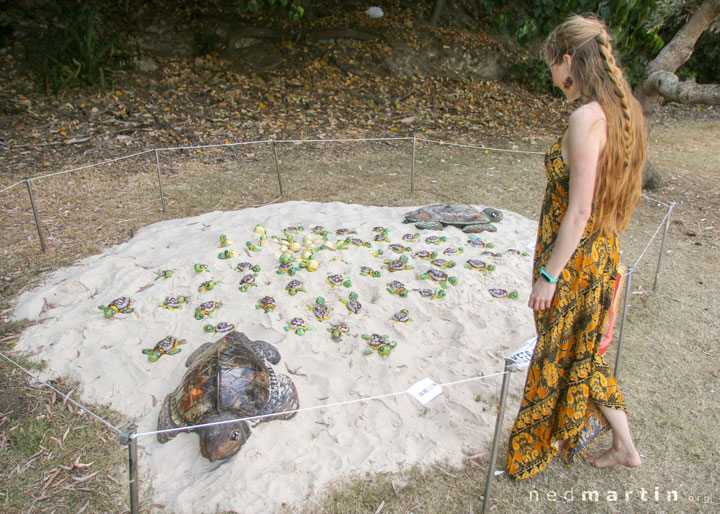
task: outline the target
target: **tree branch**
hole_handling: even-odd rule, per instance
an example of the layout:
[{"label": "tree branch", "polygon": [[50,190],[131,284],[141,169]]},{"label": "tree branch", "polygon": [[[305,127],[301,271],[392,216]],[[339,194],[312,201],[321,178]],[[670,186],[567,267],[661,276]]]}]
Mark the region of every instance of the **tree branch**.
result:
[{"label": "tree branch", "polygon": [[674,72],[688,60],[693,53],[696,42],[700,36],[720,13],[720,0],[705,0],[697,9],[673,38],[646,67],[647,76],[658,70],[664,70]]},{"label": "tree branch", "polygon": [[681,103],[692,103],[714,105],[720,105],[720,84],[700,84],[690,81],[681,82],[676,75],[670,72],[662,70],[658,70],[650,74],[647,79],[647,83],[649,87],[655,90],[663,97],[669,100]]}]

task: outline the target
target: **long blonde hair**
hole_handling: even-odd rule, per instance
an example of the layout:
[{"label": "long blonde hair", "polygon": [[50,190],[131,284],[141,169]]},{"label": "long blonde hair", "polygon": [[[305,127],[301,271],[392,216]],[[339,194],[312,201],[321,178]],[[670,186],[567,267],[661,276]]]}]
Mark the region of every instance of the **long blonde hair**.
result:
[{"label": "long blonde hair", "polygon": [[546,62],[551,65],[560,63],[566,53],[572,57],[570,72],[577,84],[583,102],[597,101],[602,107],[607,117],[607,141],[598,166],[593,202],[595,222],[594,228],[601,233],[621,232],[627,228],[631,215],[641,199],[643,171],[646,159],[647,133],[641,106],[632,94],[631,89],[613,55],[609,35],[604,23],[598,18],[574,15],[555,28],[545,41],[544,48]]}]

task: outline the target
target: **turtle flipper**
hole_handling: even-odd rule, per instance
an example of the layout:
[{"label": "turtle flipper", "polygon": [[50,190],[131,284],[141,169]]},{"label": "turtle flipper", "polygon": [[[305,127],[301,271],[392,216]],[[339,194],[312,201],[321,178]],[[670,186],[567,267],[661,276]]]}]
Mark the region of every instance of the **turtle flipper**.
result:
[{"label": "turtle flipper", "polygon": [[[158,430],[164,430],[178,428],[173,421],[171,414],[170,404],[172,395],[168,394],[165,398],[158,416]],[[168,433],[157,433],[157,439],[160,443],[164,443],[176,436],[176,432],[172,432]]]},{"label": "turtle flipper", "polygon": [[261,358],[265,359],[269,362],[274,365],[280,361],[281,357],[279,352],[275,346],[262,340],[252,341],[251,345],[253,349]]}]

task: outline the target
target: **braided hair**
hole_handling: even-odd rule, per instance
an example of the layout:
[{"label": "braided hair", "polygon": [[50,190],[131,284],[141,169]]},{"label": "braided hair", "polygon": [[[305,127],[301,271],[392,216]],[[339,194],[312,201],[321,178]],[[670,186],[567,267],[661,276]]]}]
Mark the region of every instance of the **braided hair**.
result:
[{"label": "braided hair", "polygon": [[570,72],[576,81],[583,103],[597,101],[602,107],[607,118],[607,140],[605,148],[600,158],[594,192],[593,204],[595,229],[601,233],[621,232],[626,229],[632,213],[640,201],[643,170],[646,158],[647,134],[641,106],[632,94],[631,89],[615,59],[610,42],[610,37],[603,22],[599,18],[574,15],[553,30],[546,40],[544,47],[546,62],[551,65],[560,63],[566,53],[572,57]]}]

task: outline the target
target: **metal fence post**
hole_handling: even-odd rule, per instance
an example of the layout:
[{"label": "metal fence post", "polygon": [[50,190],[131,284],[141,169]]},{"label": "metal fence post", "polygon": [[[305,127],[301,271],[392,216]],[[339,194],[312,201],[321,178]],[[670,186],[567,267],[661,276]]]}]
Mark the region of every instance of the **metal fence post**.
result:
[{"label": "metal fence post", "polygon": [[495,467],[499,441],[502,430],[502,425],[510,375],[514,364],[512,360],[505,358],[505,371],[503,379],[494,435],[487,476],[482,510],[483,514],[487,513],[490,506],[490,496],[495,474]]},{"label": "metal fence post", "polygon": [[156,148],[155,152],[158,181],[160,194],[162,207],[162,211],[166,213],[166,206],[163,189],[161,175],[160,163],[159,158],[159,153]]},{"label": "metal fence post", "polygon": [[137,429],[137,425],[131,425],[127,430],[121,434],[120,439],[121,444],[128,445],[129,478],[130,492],[130,510],[131,514],[139,514],[139,484],[138,475],[137,440],[135,436]]},{"label": "metal fence post", "polygon": [[47,249],[43,234],[42,233],[40,222],[36,206],[34,200],[33,194],[30,182],[30,179],[26,178],[22,180],[26,184],[33,212],[38,234],[39,236],[41,247],[42,252],[46,252]]},{"label": "metal fence post", "polygon": [[277,144],[276,140],[272,140],[273,145],[274,155],[279,186],[280,194],[281,197],[283,194],[283,189],[279,164],[279,161],[277,148]]},{"label": "metal fence post", "polygon": [[671,202],[668,207],[663,235],[658,260],[653,287],[653,291],[656,291],[658,285],[659,275],[661,271],[661,267],[662,263],[663,255],[665,251],[665,245],[666,237],[668,232],[670,221],[670,216],[671,212],[675,205],[675,203]]},{"label": "metal fence post", "polygon": [[629,298],[632,282],[632,276],[634,269],[633,265],[629,265],[627,270],[625,290],[623,301],[623,310],[620,331],[616,354],[616,359],[614,371],[614,374],[616,381],[618,376],[620,359],[624,334],[624,329],[626,322],[627,312],[629,305]]},{"label": "metal fence post", "polygon": [[416,136],[417,135],[413,134],[412,158],[411,177],[411,187],[410,191],[411,197],[414,193],[415,175],[416,153]]}]

